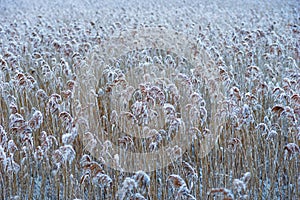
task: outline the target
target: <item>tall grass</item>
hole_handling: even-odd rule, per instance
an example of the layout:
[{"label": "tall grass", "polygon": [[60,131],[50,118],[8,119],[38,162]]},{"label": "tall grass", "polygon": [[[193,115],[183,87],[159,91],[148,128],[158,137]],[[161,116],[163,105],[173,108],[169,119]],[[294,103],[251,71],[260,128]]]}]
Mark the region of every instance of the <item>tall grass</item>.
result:
[{"label": "tall grass", "polygon": [[144,2],[136,1],[123,2],[69,1],[55,1],[41,5],[34,0],[31,4],[25,1],[9,3],[5,1],[1,4],[0,35],[0,189],[0,199],[232,199],[297,199],[300,195],[299,149],[300,131],[299,8],[297,1],[288,1],[283,5],[278,1],[264,2],[221,1],[194,3],[187,1]]}]

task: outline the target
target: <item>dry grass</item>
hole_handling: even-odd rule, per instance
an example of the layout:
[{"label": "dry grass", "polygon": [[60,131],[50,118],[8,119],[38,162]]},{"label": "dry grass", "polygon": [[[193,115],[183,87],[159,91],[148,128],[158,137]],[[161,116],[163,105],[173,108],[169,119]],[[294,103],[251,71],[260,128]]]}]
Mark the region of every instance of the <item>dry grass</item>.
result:
[{"label": "dry grass", "polygon": [[119,2],[75,1],[54,1],[41,5],[36,1],[23,0],[18,3],[0,1],[0,149],[0,199],[206,199],[297,199],[300,195],[299,147],[300,135],[300,85],[299,18],[300,8],[297,1],[288,1],[282,4],[278,1],[267,2],[217,1],[213,3],[172,2],[138,1]]}]

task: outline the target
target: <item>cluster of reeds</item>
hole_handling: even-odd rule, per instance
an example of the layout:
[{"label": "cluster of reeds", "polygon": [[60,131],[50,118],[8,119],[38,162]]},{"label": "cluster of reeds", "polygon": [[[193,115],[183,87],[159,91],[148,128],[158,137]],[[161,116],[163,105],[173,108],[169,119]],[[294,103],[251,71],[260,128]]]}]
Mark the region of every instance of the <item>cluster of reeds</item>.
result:
[{"label": "cluster of reeds", "polygon": [[36,1],[23,0],[18,3],[3,2],[0,7],[0,79],[0,199],[9,199],[179,199],[298,199],[300,188],[299,155],[300,126],[299,7],[296,1],[289,1],[283,6],[277,1],[249,1],[244,4],[240,1],[217,1],[213,3],[185,1],[144,2],[138,1],[119,2],[75,1],[54,1],[41,5]]}]

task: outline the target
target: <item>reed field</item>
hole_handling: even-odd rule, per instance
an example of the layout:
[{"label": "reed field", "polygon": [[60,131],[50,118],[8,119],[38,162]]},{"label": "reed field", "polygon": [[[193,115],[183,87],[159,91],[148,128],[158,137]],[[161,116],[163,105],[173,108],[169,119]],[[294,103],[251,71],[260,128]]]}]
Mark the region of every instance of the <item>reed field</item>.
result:
[{"label": "reed field", "polygon": [[108,200],[187,200],[282,199],[298,200],[300,195],[300,2],[296,0],[279,1],[231,0],[224,1],[160,0],[141,1],[137,0],[98,1],[94,0],[56,0],[43,2],[36,0],[0,0],[0,199],[7,200],[27,199]]}]

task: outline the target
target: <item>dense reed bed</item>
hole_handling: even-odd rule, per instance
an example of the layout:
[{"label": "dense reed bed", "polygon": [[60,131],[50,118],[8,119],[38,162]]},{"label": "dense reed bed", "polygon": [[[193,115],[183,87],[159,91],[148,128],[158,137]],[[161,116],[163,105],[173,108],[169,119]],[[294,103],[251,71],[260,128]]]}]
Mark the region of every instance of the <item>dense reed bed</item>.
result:
[{"label": "dense reed bed", "polygon": [[298,1],[216,1],[212,2],[174,1],[72,1],[50,1],[42,4],[38,1],[10,1],[1,0],[0,8],[0,199],[127,199],[131,200],[182,199],[298,199],[300,188],[299,156],[300,128],[300,43],[300,9]]}]

